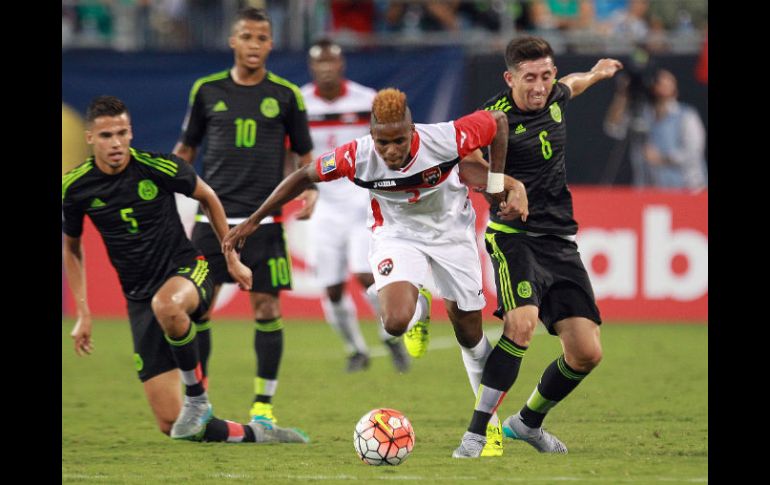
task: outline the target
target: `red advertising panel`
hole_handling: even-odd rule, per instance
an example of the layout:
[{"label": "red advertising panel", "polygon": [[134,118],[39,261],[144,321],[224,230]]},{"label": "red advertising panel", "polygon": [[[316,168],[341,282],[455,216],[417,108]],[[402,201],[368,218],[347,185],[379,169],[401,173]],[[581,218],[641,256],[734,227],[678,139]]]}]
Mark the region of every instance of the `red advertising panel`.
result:
[{"label": "red advertising panel", "polygon": [[[575,215],[580,225],[578,236],[579,250],[590,275],[604,320],[675,320],[706,321],[708,313],[708,193],[692,194],[681,192],[594,187],[572,187]],[[315,282],[308,261],[308,223],[290,217],[300,205],[293,201],[285,209],[288,221],[285,225],[292,262],[293,291],[282,293],[282,313],[285,318],[323,318],[319,300],[322,291]],[[100,236],[87,219],[83,240],[86,256],[89,302],[94,316],[126,316],[125,305],[115,271],[110,264]],[[483,247],[483,229],[486,224],[488,205],[480,195],[472,193],[471,198],[477,210],[477,225],[487,301],[484,318],[491,318],[496,302],[496,293],[491,262]],[[247,295],[233,285],[224,285],[215,309],[216,316],[251,319]],[[357,283],[351,280],[350,286],[361,317],[373,316]],[[187,228],[195,209],[193,205],[179,204]],[[63,314],[74,308],[71,293],[65,289]],[[435,319],[446,319],[446,314],[442,304],[435,304],[432,312]]]}]

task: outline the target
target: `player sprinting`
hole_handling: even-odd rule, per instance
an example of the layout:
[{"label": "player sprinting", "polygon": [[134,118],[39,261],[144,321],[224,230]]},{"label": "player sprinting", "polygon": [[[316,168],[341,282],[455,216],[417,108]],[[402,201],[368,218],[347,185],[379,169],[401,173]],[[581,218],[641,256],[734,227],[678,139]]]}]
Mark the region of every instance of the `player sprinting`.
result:
[{"label": "player sprinting", "polygon": [[[92,322],[86,296],[86,279],[81,239],[84,218],[87,214],[103,238],[111,262],[117,271],[127,304],[134,346],[136,370],[160,430],[174,438],[200,441],[255,442],[304,442],[308,439],[299,431],[255,422],[244,425],[214,417],[201,370],[194,322],[204,314],[211,302],[213,285],[207,261],[187,239],[176,207],[175,192],[194,197],[211,220],[217,237],[221,238],[227,231],[226,216],[217,195],[184,161],[172,155],[147,152],[130,147],[132,132],[128,110],[122,101],[112,96],[99,96],[90,103],[86,116],[86,140],[93,148],[94,156],[62,176],[62,206],[64,239],[63,260],[68,283],[77,304],[77,321],[72,334],[77,355],[90,354],[92,350]],[[251,271],[231,252],[226,256],[227,266],[234,279],[244,286],[251,285]],[[180,393],[180,377],[184,387],[184,402]]]},{"label": "player sprinting", "polygon": [[528,219],[506,221],[497,216],[494,204],[490,208],[490,217],[485,236],[487,249],[494,265],[498,295],[498,307],[495,314],[504,320],[504,332],[485,365],[471,422],[453,456],[457,458],[474,458],[480,456],[485,446],[487,423],[516,379],[522,359],[529,345],[538,322],[541,319],[550,334],[559,336],[564,353],[547,367],[534,391],[519,413],[509,417],[503,423],[504,436],[525,441],[542,453],[567,453],[567,446],[541,427],[545,415],[569,394],[598,364],[602,356],[599,327],[601,319],[589,278],[580,258],[575,241],[577,224],[573,217],[572,200],[566,181],[565,151],[566,139],[566,110],[569,101],[597,82],[612,77],[623,65],[615,59],[600,59],[589,72],[569,74],[557,81],[553,50],[546,41],[538,37],[520,37],[511,41],[506,48],[504,78],[508,87],[485,103],[484,108],[505,113],[509,124],[509,140],[504,173],[524,182],[532,204]]},{"label": "player sprinting", "polygon": [[[370,134],[343,145],[317,159],[315,163],[288,176],[249,218],[231,230],[223,240],[223,250],[240,249],[248,236],[259,227],[259,221],[315,182],[324,182],[345,177],[370,191],[368,225],[372,232],[369,260],[379,297],[382,322],[386,332],[394,337],[404,335],[406,346],[416,358],[428,350],[431,295],[422,285],[431,271],[442,295],[461,350],[466,370],[474,390],[478,388],[482,368],[492,348],[482,330],[481,309],[485,306],[481,269],[475,235],[475,214],[465,185],[486,186],[496,200],[502,201],[500,215],[506,218],[527,216],[527,201],[522,185],[500,173],[508,138],[506,118],[503,113],[479,111],[454,121],[434,124],[414,124],[403,92],[390,88],[379,91],[373,102]],[[490,432],[498,438],[490,441],[489,455],[502,455],[502,438],[499,423],[493,423]],[[465,156],[484,146],[490,146],[490,166],[479,157],[463,160]]]},{"label": "player sprinting", "polygon": [[[172,152],[190,163],[194,162],[198,148],[206,137],[202,177],[219,195],[232,226],[250,214],[284,177],[285,141],[287,135],[295,152],[309,164],[312,148],[304,102],[297,86],[267,70],[266,63],[272,49],[271,21],[265,10],[247,7],[239,12],[232,26],[229,44],[233,51],[234,64],[231,69],[209,75],[196,81],[191,89],[188,109],[180,138]],[[253,402],[249,412],[252,419],[276,422],[272,400],[278,387],[278,375],[284,344],[279,292],[291,288],[291,267],[284,234],[281,211],[276,211],[266,218],[261,228],[250,238],[241,254],[241,259],[253,271],[253,286],[246,288],[255,320],[254,349],[256,360]],[[198,213],[191,239],[209,261],[215,286],[210,309],[198,324],[204,375],[211,346],[210,315],[222,284],[233,281],[227,271],[219,243],[205,214]],[[312,211],[317,194],[314,189],[302,194],[306,204],[296,217],[307,218]]]},{"label": "player sprinting", "polygon": [[[360,328],[355,304],[345,286],[350,271],[363,288],[373,290],[374,280],[368,261],[370,233],[367,229],[366,220],[369,204],[369,192],[346,179],[341,178],[318,186],[318,200],[311,221],[310,244],[317,282],[324,287],[325,294],[321,301],[325,319],[342,336],[349,354],[346,370],[352,372],[367,369],[370,363],[369,350]],[[369,132],[371,106],[377,91],[344,78],[345,62],[341,47],[326,38],[313,43],[308,52],[308,64],[314,81],[300,88],[306,104],[314,151],[319,154],[333,150],[339,142],[364,136]],[[410,362],[401,338],[392,337],[379,325],[381,340],[391,354],[394,365],[399,372],[407,372]],[[363,291],[375,315],[379,316],[379,302],[375,291]]]}]

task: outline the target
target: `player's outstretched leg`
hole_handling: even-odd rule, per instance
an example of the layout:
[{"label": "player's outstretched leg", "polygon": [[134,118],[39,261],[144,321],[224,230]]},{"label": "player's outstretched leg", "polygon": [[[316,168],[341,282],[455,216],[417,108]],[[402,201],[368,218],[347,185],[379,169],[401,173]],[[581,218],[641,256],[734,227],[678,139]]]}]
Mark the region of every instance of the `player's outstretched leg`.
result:
[{"label": "player's outstretched leg", "polygon": [[404,343],[409,354],[415,358],[421,358],[427,351],[428,345],[430,337],[429,332],[430,316],[432,300],[432,295],[427,288],[423,287],[419,289],[417,307],[423,306],[424,310],[423,315],[411,328],[404,333]]},{"label": "player's outstretched leg", "polygon": [[551,434],[545,431],[542,427],[534,428],[529,427],[523,423],[521,416],[518,413],[505,419],[503,423],[503,432],[506,437],[525,441],[542,453],[557,453],[566,454],[568,451],[566,446],[557,438]]}]

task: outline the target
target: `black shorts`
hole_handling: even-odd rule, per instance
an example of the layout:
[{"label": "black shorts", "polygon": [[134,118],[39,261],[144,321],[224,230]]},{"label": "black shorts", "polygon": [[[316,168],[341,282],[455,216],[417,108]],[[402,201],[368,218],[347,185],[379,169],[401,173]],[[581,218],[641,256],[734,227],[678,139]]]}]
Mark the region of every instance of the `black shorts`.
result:
[{"label": "black shorts", "polygon": [[[260,226],[252,235],[247,238],[245,244],[240,253],[242,262],[252,270],[253,276],[253,284],[250,291],[277,295],[280,290],[291,289],[291,262],[287,247],[282,225],[277,222]],[[228,271],[224,257],[221,251],[221,245],[209,223],[196,222],[193,229],[191,238],[193,243],[209,261],[215,285],[234,282]]]},{"label": "black shorts", "polygon": [[578,252],[576,243],[556,236],[531,236],[519,233],[512,234],[488,231],[485,235],[487,251],[490,255],[495,272],[498,300],[498,306],[494,314],[500,318],[511,309],[525,305],[536,305],[539,309],[539,317],[551,335],[556,335],[553,324],[568,317],[584,317],[600,325],[601,319],[589,278]]},{"label": "black shorts", "polygon": [[[177,366],[165,337],[163,331],[152,310],[151,305],[152,298],[141,300],[127,300],[127,306],[133,341],[135,366],[140,380],[144,382],[153,377],[178,367]],[[201,257],[191,262],[191,266],[182,266],[169,275],[169,278],[173,276],[181,276],[193,282],[198,290],[201,302],[189,318],[196,323],[209,307],[214,285],[213,281],[209,274],[207,261]]]}]

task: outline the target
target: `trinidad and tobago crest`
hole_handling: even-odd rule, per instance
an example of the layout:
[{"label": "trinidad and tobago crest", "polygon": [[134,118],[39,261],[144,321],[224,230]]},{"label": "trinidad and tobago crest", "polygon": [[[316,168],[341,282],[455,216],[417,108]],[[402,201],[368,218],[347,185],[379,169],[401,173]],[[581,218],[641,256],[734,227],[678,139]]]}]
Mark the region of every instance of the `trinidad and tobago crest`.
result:
[{"label": "trinidad and tobago crest", "polygon": [[433,167],[422,172],[423,182],[428,185],[432,186],[437,184],[441,177],[441,169],[438,167]]},{"label": "trinidad and tobago crest", "polygon": [[393,268],[393,263],[392,259],[388,258],[381,261],[378,265],[378,271],[381,275],[386,276],[388,276],[391,272]]}]

